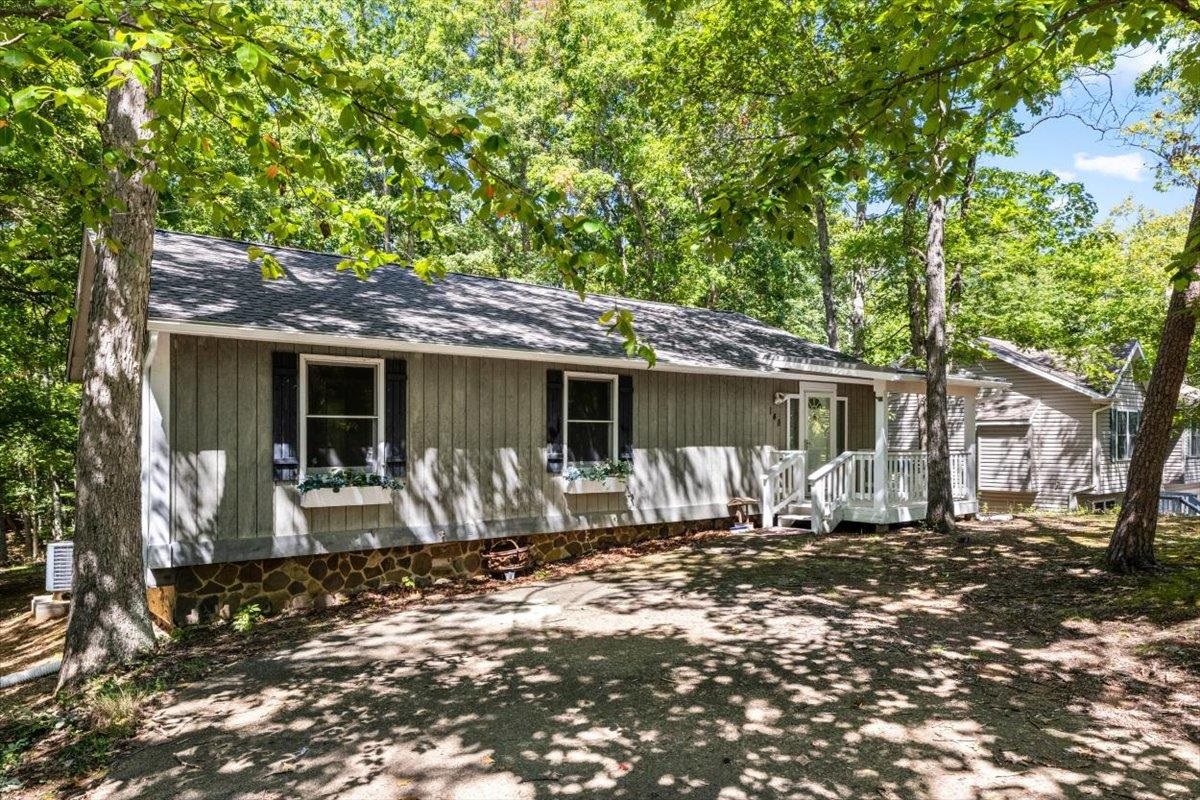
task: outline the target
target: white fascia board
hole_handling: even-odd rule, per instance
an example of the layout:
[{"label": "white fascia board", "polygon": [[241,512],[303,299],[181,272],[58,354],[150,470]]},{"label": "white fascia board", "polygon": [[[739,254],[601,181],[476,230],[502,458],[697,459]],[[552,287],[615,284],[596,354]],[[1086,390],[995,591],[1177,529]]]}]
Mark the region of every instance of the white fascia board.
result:
[{"label": "white fascia board", "polygon": [[1104,399],[1110,399],[1114,398],[1122,380],[1131,367],[1135,356],[1144,358],[1144,354],[1141,348],[1140,342],[1135,341],[1134,346],[1121,368],[1114,378],[1110,390]]},{"label": "white fascia board", "polygon": [[[643,359],[469,346],[400,341],[392,339],[335,334],[310,333],[211,323],[150,319],[147,329],[185,335],[204,336],[316,346],[352,347],[388,351],[425,353],[527,361],[562,362],[584,366],[644,370],[651,369]],[[755,378],[802,378],[817,376],[833,379],[837,382],[870,384],[874,380],[894,381],[908,379],[906,375],[875,369],[864,369],[803,362],[788,362],[792,369],[771,371],[713,367],[660,361],[652,368],[661,372],[693,373]],[[997,386],[1003,383],[973,379],[950,378],[950,384],[969,386]]]},{"label": "white fascia board", "polygon": [[1009,357],[1004,354],[990,351],[993,357],[1017,368],[1030,373],[1068,389],[1097,400],[1106,400],[1106,396],[1074,384],[1050,372],[1032,366]]}]

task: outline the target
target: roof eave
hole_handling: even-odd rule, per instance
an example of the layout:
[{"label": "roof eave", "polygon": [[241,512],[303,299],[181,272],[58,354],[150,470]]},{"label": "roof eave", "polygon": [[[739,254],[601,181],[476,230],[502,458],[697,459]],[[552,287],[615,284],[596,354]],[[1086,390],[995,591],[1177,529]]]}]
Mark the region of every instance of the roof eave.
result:
[{"label": "roof eave", "polygon": [[994,358],[1073,391],[1095,400],[1107,400],[1108,396],[1099,393],[1072,383],[1049,371],[1034,367],[1017,359],[1010,357],[1006,354],[989,347],[989,351]]},{"label": "roof eave", "polygon": [[[340,334],[316,333],[251,326],[151,318],[148,322],[148,330],[176,334],[280,342],[316,346],[327,345],[373,349],[536,361],[563,362],[588,366],[633,369],[650,369],[649,364],[641,358],[552,352],[521,349],[443,344]],[[816,375],[862,382],[919,380],[922,376],[863,365],[836,365],[808,360],[790,360],[773,369],[752,369],[659,361],[654,368],[661,371],[715,374],[742,377],[802,379]],[[947,383],[958,388],[1003,387],[1006,383],[989,379],[949,377]]]}]

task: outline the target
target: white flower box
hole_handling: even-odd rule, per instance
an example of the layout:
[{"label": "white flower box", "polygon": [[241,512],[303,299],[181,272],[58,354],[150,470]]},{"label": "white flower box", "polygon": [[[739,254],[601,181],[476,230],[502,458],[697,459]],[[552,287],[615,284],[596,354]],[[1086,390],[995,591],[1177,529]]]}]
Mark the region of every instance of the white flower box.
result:
[{"label": "white flower box", "polygon": [[565,494],[621,493],[625,492],[627,488],[627,480],[620,478],[609,478],[602,480],[593,480],[578,478],[576,479],[564,479],[564,486],[563,490]]},{"label": "white flower box", "polygon": [[330,488],[313,489],[303,493],[300,500],[301,507],[310,508],[374,505],[391,503],[393,489],[380,486],[366,486],[364,487],[344,487],[337,490]]}]

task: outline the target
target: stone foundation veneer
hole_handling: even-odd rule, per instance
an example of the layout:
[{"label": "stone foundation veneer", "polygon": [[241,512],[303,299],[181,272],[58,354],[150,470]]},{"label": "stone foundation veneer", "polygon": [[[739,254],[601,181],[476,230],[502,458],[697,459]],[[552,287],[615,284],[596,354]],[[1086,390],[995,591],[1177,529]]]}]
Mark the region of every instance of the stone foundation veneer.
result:
[{"label": "stone foundation veneer", "polygon": [[[459,581],[483,574],[482,551],[497,540],[489,539],[328,554],[179,567],[174,570],[174,624],[190,624],[220,616],[227,618],[244,605],[255,603],[266,613],[340,602],[346,595],[370,588],[399,584],[406,578],[422,587],[444,580]],[[730,518],[507,537],[531,546],[534,564],[571,559],[590,552],[704,530],[728,528]]]}]

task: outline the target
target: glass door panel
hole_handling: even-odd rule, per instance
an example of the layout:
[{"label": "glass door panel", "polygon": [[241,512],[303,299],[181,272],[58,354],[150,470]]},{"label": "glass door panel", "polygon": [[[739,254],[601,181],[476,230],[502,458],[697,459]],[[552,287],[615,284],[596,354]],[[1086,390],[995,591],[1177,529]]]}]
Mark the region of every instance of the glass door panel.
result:
[{"label": "glass door panel", "polygon": [[801,397],[792,397],[787,400],[787,424],[785,449],[791,451],[797,451],[802,449],[803,431],[801,416]]},{"label": "glass door panel", "polygon": [[804,448],[807,453],[807,469],[812,472],[830,461],[833,456],[833,396],[826,394],[806,394],[804,398],[805,407],[804,424]]}]

